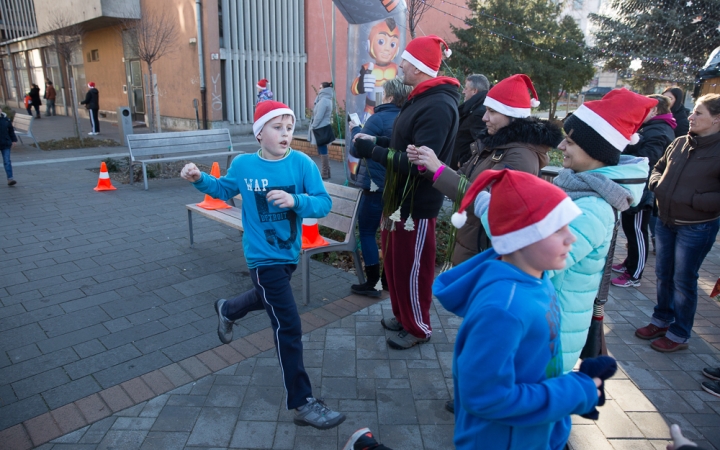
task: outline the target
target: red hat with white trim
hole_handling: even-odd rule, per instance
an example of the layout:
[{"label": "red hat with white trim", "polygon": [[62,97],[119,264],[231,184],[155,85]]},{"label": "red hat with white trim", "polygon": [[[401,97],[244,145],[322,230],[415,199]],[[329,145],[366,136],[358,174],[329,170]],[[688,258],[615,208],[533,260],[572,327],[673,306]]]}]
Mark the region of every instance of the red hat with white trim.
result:
[{"label": "red hat with white trim", "polygon": [[636,144],[639,140],[637,133],[651,109],[657,105],[657,100],[621,88],[612,90],[600,100],[583,103],[564,123],[563,127],[570,138],[575,142],[591,157],[607,165],[617,165],[622,151],[630,144]]},{"label": "red hat with white trim", "polygon": [[531,116],[531,108],[536,107],[540,105],[536,91],[530,78],[524,74],[517,74],[504,79],[490,89],[484,101],[484,105],[506,116],[517,118],[524,118]]},{"label": "red hat with white trim", "polygon": [[276,101],[269,100],[258,103],[255,110],[253,127],[253,131],[255,138],[261,131],[266,123],[276,117],[284,115],[291,115],[295,122],[295,114],[286,104]]},{"label": "red hat with white trim", "polygon": [[[409,42],[401,56],[405,60],[409,62],[419,70],[424,73],[433,77],[437,76],[442,60],[442,56],[450,57],[452,53],[447,44],[443,39],[435,35],[429,35],[416,38]],[[441,51],[441,46],[445,47],[445,51]]]},{"label": "red hat with white trim", "polygon": [[90,88],[94,88],[96,87],[95,83],[91,81],[91,82],[88,83],[88,87]]},{"label": "red hat with white trim", "polygon": [[563,227],[580,215],[581,211],[562,189],[534,175],[519,171],[505,169],[500,171],[486,170],[479,175],[467,191],[461,203],[458,213],[453,214],[452,220],[454,225],[461,221],[467,207],[473,204],[478,193],[492,184],[492,190],[488,210],[488,219],[493,248],[500,255],[508,254],[543,240]]},{"label": "red hat with white trim", "polygon": [[269,82],[267,79],[262,79],[257,82],[256,87],[260,89],[266,89]]}]

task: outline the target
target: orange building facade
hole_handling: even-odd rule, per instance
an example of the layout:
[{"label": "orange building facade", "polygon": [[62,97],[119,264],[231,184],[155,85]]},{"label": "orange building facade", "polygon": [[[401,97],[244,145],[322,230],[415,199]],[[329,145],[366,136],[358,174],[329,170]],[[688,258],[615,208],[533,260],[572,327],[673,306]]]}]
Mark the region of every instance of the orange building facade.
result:
[{"label": "orange building facade", "polygon": [[[1,93],[5,104],[22,108],[23,97],[33,83],[38,84],[44,93],[45,79],[52,79],[58,93],[57,108],[59,114],[69,114],[73,91],[78,101],[84,98],[88,82],[94,81],[100,93],[100,119],[115,121],[117,107],[130,107],[135,121],[149,122],[151,91],[147,65],[128,42],[128,32],[146,16],[163,14],[174,24],[175,38],[169,46],[170,51],[151,65],[156,79],[161,131],[194,129],[201,128],[228,128],[235,134],[250,133],[256,96],[255,83],[262,78],[268,79],[275,98],[288,104],[301,119],[312,105],[321,82],[335,78],[335,86],[344,86],[348,74],[346,69],[348,24],[329,0],[112,0],[32,0],[37,21],[37,31],[24,37],[7,40],[0,45],[0,56],[3,72]],[[68,62],[57,54],[52,43],[52,32],[60,18],[82,27],[82,42]],[[450,42],[454,39],[450,25],[463,26],[462,21],[431,8],[425,15],[416,30],[418,35],[437,34]],[[342,106],[345,94],[343,89],[337,89],[338,102]]]}]

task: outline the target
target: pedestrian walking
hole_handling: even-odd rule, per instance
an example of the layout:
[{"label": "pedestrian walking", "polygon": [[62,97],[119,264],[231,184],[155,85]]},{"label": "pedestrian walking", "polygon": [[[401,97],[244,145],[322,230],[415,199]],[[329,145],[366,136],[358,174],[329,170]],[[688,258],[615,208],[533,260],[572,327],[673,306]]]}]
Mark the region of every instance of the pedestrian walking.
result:
[{"label": "pedestrian walking", "polygon": [[381,321],[382,327],[399,333],[386,341],[391,348],[407,349],[430,340],[432,333],[429,311],[432,300],[431,288],[435,273],[435,256],[436,252],[435,229],[436,219],[443,203],[444,195],[432,187],[432,182],[418,171],[417,167],[410,163],[407,152],[408,146],[426,146],[436,151],[440,161],[450,164],[459,121],[458,105],[460,84],[456,79],[438,75],[443,54],[448,58],[451,53],[444,40],[433,35],[416,38],[409,43],[402,55],[403,83],[413,88],[394,124],[392,138],[374,137],[359,132],[354,139],[355,150],[360,158],[370,158],[386,166],[386,175],[381,243],[384,267],[392,304],[393,317]]},{"label": "pedestrian walking", "polygon": [[100,134],[100,128],[98,119],[99,107],[99,92],[94,82],[88,82],[88,91],[86,94],[85,100],[81,101],[81,104],[84,104],[89,113],[91,125],[91,130],[88,134],[92,136]]},{"label": "pedestrian walking", "polygon": [[46,117],[56,115],[55,104],[57,94],[55,89],[51,80],[47,79],[46,81],[45,92],[44,97],[46,101]]},{"label": "pedestrian walking", "polygon": [[220,299],[214,304],[218,319],[218,334],[221,341],[226,344],[232,341],[234,322],[252,311],[265,309],[270,319],[287,398],[286,409],[295,409],[294,424],[324,429],[336,427],[346,419],[344,415],[331,409],[313,396],[311,384],[304,366],[301,322],[290,284],[292,274],[297,267],[301,246],[302,218],[322,218],[330,212],[332,202],[325,188],[316,165],[307,155],[290,149],[295,123],[295,115],[289,107],[277,101],[265,101],[257,105],[254,117],[253,131],[261,147],[258,152],[241,155],[234,159],[225,176],[218,179],[199,171],[195,164],[187,164],[180,173],[183,178],[192,182],[197,189],[216,198],[226,200],[242,193],[243,241],[244,252],[254,287],[241,295],[230,300]]},{"label": "pedestrian walking", "polygon": [[659,216],[655,231],[657,251],[656,257],[657,301],[650,324],[636,330],[635,335],[641,339],[652,340],[651,347],[659,352],[672,352],[688,348],[697,305],[697,282],[701,265],[714,243],[720,227],[720,159],[717,155],[720,151],[720,94],[706,94],[698,99],[689,120],[689,131],[687,135],[676,138],[655,166],[650,176],[649,187],[655,194]]},{"label": "pedestrian walking", "polygon": [[36,118],[39,119],[41,118],[40,109],[42,102],[40,96],[40,89],[37,84],[33,84],[29,92],[30,100],[30,104],[34,109],[36,114]]},{"label": "pedestrian walking", "polygon": [[333,108],[332,104],[333,96],[333,82],[323,82],[321,90],[317,94],[314,104],[312,117],[308,132],[308,139],[310,143],[317,146],[317,150],[321,161],[321,173],[322,179],[329,179],[331,176],[328,151],[328,144],[334,140],[334,134],[332,130],[331,117]]},{"label": "pedestrian walking", "polygon": [[12,123],[8,117],[4,112],[0,112],[0,151],[2,154],[3,163],[6,174],[8,186],[14,186],[17,182],[13,178],[13,174],[10,154],[13,143],[18,141]]}]

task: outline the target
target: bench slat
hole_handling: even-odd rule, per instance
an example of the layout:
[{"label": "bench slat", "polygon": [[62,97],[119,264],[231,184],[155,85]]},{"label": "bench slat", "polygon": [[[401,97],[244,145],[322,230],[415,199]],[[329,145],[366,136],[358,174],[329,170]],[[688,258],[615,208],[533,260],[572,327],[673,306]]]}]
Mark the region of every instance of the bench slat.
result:
[{"label": "bench slat", "polygon": [[135,159],[134,162],[139,163],[144,162],[147,164],[157,163],[165,161],[173,161],[177,160],[188,159],[192,157],[197,157],[224,156],[229,156],[242,154],[245,152],[239,151],[234,151],[232,152],[224,152],[210,153],[200,154],[194,153],[177,156],[159,158],[145,159]]},{"label": "bench slat", "polygon": [[16,132],[19,131],[25,135],[29,132],[33,117],[28,115],[16,114],[14,118],[12,123],[14,128]]},{"label": "bench slat", "polygon": [[174,132],[154,133],[136,134],[128,135],[128,141],[134,141],[151,140],[158,136],[169,138],[184,137],[203,136],[224,135],[229,136],[229,129],[212,129],[210,130],[204,130],[184,131]]},{"label": "bench slat", "polygon": [[215,151],[221,150],[232,151],[232,146],[225,143],[213,144],[215,143],[204,143],[202,144],[180,145],[165,147],[157,147],[141,149],[136,149],[134,148],[130,151],[134,159],[146,156],[175,154],[184,153],[199,155],[200,152]]},{"label": "bench slat", "polygon": [[352,224],[352,219],[349,217],[339,215],[331,211],[327,216],[319,219],[318,220],[319,225],[321,225],[343,233],[348,234],[350,228]]},{"label": "bench slat", "polygon": [[219,222],[227,226],[243,231],[241,216],[241,211],[237,208],[233,208],[221,210],[208,210],[200,207],[195,204],[187,204],[186,208],[200,215]]},{"label": "bench slat", "polygon": [[201,136],[193,136],[195,137],[179,138],[169,138],[161,137],[151,140],[145,140],[132,142],[131,146],[133,150],[149,149],[167,147],[173,147],[181,145],[214,144],[218,146],[226,146],[231,144],[231,140],[226,136],[211,136],[207,137]]},{"label": "bench slat", "polygon": [[359,198],[362,192],[362,191],[356,188],[348,187],[330,183],[324,183],[327,191],[331,197],[338,197],[347,199],[356,202]]},{"label": "bench slat", "polygon": [[356,205],[357,202],[337,197],[331,197],[332,201],[332,206],[331,211],[336,214],[348,217],[352,217],[355,211]]}]

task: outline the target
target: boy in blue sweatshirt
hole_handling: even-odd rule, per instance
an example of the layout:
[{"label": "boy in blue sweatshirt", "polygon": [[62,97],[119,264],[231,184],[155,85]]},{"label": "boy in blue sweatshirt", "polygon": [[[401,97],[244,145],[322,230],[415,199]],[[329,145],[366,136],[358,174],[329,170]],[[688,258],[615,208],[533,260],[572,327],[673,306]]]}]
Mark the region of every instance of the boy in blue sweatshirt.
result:
[{"label": "boy in blue sweatshirt", "polygon": [[231,342],[233,323],[252,311],[265,309],[270,318],[287,398],[287,409],[296,409],[294,421],[296,425],[327,429],[335,427],[345,420],[345,416],[331,409],[313,397],[310,381],[304,367],[301,322],[290,285],[291,276],[297,266],[301,247],[302,218],[322,218],[330,212],[332,202],[324,187],[318,168],[309,157],[290,148],[295,122],[294,112],[282,103],[268,100],[258,104],[254,116],[253,132],[261,147],[257,153],[241,155],[234,159],[225,176],[218,179],[200,171],[193,163],[188,164],[182,169],[181,176],[202,192],[224,201],[242,193],[243,248],[254,288],[231,300],[219,299],[215,305],[219,323],[218,334],[224,344]]},{"label": "boy in blue sweatshirt", "polygon": [[560,313],[554,288],[544,271],[562,269],[575,237],[567,226],[581,211],[562,190],[533,175],[512,170],[488,171],[479,175],[464,197],[460,212],[473,202],[478,192],[493,184],[488,213],[494,247],[438,276],[432,288],[445,308],[464,318],[456,339],[453,366],[455,409],[455,444],[457,449],[563,449],[568,439],[571,425],[570,414],[590,414],[598,403],[602,381],[579,372],[563,375],[559,330]]}]

